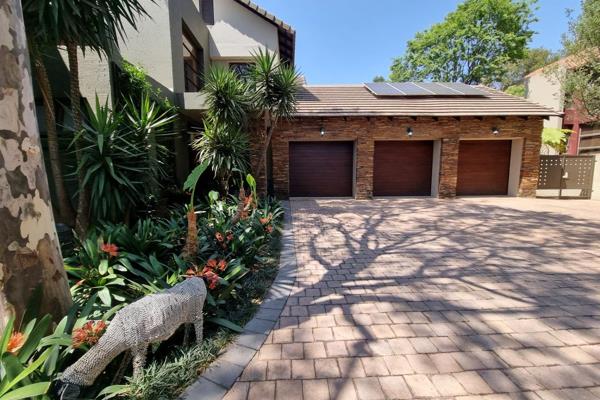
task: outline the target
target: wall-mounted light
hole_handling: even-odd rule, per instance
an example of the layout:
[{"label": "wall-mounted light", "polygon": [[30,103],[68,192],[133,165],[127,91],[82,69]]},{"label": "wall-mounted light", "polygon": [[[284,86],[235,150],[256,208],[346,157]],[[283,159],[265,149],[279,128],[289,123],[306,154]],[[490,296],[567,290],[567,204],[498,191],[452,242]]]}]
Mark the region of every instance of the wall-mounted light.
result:
[{"label": "wall-mounted light", "polygon": [[320,136],[324,136],[325,134],[325,128],[322,126],[321,125],[320,132]]},{"label": "wall-mounted light", "polygon": [[494,135],[498,135],[500,132],[499,128],[495,127],[493,127],[492,130],[492,134]]},{"label": "wall-mounted light", "polygon": [[413,135],[413,129],[410,127],[409,126],[406,130],[407,134],[407,136],[412,137]]}]

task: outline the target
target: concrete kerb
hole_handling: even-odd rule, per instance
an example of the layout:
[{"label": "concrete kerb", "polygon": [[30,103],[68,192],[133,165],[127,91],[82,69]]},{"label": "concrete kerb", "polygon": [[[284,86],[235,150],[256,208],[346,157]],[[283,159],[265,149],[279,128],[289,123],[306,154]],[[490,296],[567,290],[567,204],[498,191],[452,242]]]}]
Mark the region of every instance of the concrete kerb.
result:
[{"label": "concrete kerb", "polygon": [[221,400],[233,385],[260,348],[275,325],[290,295],[296,279],[297,271],[297,265],[290,203],[286,200],[283,205],[285,211],[281,253],[280,254],[279,270],[272,284],[259,309],[251,321],[246,324],[243,331],[232,344],[227,347],[211,365],[178,399],[185,400]]}]

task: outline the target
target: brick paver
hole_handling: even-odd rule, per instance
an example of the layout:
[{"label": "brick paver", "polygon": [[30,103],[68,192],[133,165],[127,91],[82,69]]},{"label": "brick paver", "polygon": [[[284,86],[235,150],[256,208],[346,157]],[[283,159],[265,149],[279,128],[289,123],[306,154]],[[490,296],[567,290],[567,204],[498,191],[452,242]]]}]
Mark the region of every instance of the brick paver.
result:
[{"label": "brick paver", "polygon": [[331,200],[292,200],[298,279],[274,330],[228,394],[228,399],[381,399],[385,398],[502,399],[600,399],[600,208],[600,202],[502,198],[444,200],[428,199],[382,199],[371,201]]}]

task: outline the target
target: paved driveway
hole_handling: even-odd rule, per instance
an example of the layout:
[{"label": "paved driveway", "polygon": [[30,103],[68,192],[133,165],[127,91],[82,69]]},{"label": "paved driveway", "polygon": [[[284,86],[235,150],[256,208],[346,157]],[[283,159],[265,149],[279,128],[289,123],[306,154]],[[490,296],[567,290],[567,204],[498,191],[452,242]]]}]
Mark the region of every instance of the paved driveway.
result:
[{"label": "paved driveway", "polygon": [[600,399],[600,202],[493,198],[453,200],[417,199],[362,201],[330,200],[305,200],[292,202],[296,249],[299,268],[297,286],[273,332],[226,398],[277,399],[401,399],[425,397],[467,399]]}]

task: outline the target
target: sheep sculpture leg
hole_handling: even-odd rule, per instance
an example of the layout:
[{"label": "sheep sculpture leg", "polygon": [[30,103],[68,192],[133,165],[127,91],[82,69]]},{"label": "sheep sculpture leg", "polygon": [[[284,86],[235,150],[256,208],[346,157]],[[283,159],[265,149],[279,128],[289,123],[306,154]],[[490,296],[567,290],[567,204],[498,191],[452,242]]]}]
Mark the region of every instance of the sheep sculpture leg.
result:
[{"label": "sheep sculpture leg", "polygon": [[145,365],[148,348],[148,343],[143,343],[137,346],[132,349],[133,353],[133,377],[139,377]]},{"label": "sheep sculpture leg", "polygon": [[202,341],[203,337],[203,316],[201,313],[200,315],[196,320],[194,323],[195,333],[196,337],[196,341],[199,345]]}]

